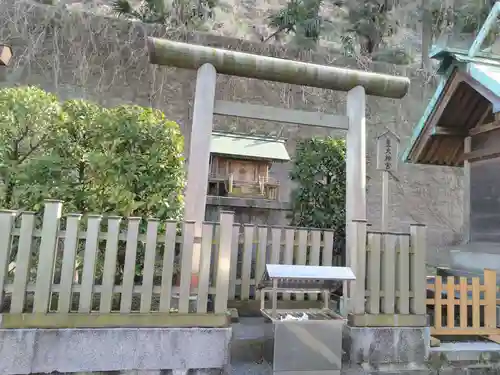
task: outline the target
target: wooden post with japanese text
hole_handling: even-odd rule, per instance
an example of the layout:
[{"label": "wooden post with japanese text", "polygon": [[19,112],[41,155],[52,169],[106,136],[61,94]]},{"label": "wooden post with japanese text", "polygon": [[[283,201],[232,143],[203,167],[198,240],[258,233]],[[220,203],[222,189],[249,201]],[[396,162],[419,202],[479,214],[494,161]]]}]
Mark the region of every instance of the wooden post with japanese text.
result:
[{"label": "wooden post with japanese text", "polygon": [[399,149],[399,136],[388,130],[377,137],[377,170],[382,171],[382,193],[381,216],[381,231],[388,231],[389,190],[389,174],[397,171],[397,161]]}]

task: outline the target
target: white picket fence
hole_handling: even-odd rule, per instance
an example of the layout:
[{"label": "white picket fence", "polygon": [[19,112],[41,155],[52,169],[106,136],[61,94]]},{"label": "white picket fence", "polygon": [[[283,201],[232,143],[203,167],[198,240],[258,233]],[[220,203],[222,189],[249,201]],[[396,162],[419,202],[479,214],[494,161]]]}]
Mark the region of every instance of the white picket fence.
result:
[{"label": "white picket fence", "polygon": [[[151,219],[141,227],[142,218],[130,217],[126,219],[110,216],[70,214],[62,216],[62,202],[47,200],[41,221],[33,212],[24,212],[19,215],[12,211],[0,211],[0,273],[3,313],[18,314],[23,313],[44,314],[48,312],[66,314],[70,312],[86,313],[97,312],[101,314],[119,312],[123,314],[132,313],[172,312],[173,307],[177,313],[220,314],[226,312],[228,300],[260,298],[254,287],[261,279],[266,263],[333,265],[340,263],[340,257],[334,254],[334,233],[330,231],[234,224],[233,214],[222,212],[219,223],[203,223],[201,238],[195,238],[195,222],[164,222]],[[201,247],[198,288],[194,288],[190,285],[194,243],[199,243]],[[284,299],[304,300],[304,295],[283,295]],[[317,295],[309,295],[308,299],[316,299]]]}]

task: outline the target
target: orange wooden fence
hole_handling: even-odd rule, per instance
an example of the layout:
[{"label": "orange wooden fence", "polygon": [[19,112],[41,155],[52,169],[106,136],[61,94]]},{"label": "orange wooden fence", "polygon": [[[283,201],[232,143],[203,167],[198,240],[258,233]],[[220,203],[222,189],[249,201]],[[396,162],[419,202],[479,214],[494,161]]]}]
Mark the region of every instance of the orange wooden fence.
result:
[{"label": "orange wooden fence", "polygon": [[433,294],[427,298],[426,303],[431,320],[431,335],[484,335],[488,336],[500,334],[500,330],[497,327],[497,316],[496,312],[497,298],[497,271],[485,269],[483,276],[467,277],[461,277],[449,276],[445,278],[441,276],[429,277],[427,283],[428,293]]}]

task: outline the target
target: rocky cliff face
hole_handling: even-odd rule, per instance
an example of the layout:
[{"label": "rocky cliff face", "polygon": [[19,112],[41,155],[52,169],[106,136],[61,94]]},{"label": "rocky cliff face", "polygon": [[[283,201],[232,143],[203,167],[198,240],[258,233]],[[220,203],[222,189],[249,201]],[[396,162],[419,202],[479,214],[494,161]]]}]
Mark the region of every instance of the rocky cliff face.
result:
[{"label": "rocky cliff face", "polygon": [[[360,66],[356,61],[348,61],[324,49],[314,54],[223,37],[199,34],[179,34],[157,27],[78,12],[69,12],[18,0],[3,0],[0,5],[0,40],[13,44],[15,55],[14,65],[0,73],[0,86],[25,85],[38,85],[59,95],[62,99],[85,98],[106,105],[129,103],[156,107],[164,111],[168,117],[181,125],[189,145],[191,109],[194,92],[194,72],[166,67],[152,66],[148,63],[144,39],[146,35],[165,37],[189,42],[269,55],[410,76],[412,80],[411,91],[402,101],[369,97],[367,112],[368,144],[368,216],[375,229],[378,225],[380,209],[380,177],[371,161],[375,159],[375,137],[387,128],[396,132],[402,139],[402,149],[406,145],[413,129],[434,90],[433,79],[425,76],[415,69],[381,65]],[[430,243],[437,245],[450,243],[458,239],[462,223],[462,171],[458,169],[409,165],[402,164],[395,178],[391,180],[391,226],[394,230],[407,229],[409,222],[420,222],[428,225]],[[217,98],[298,109],[320,110],[331,113],[345,113],[345,93],[224,76],[219,76]],[[316,135],[328,135],[328,131],[312,128],[217,117],[215,124],[216,129],[280,134],[288,139],[287,146],[292,156],[298,140]],[[290,165],[275,167],[274,176],[282,180],[286,179]],[[282,192],[286,196],[291,184],[286,184]]]}]

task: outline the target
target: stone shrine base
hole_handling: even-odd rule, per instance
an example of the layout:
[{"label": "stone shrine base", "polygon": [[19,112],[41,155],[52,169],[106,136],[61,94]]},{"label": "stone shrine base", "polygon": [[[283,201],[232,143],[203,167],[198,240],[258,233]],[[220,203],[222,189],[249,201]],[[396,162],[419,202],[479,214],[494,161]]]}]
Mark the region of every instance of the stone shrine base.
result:
[{"label": "stone shrine base", "polygon": [[139,375],[154,375],[161,374],[184,375],[189,369],[191,374],[220,374],[228,367],[230,358],[229,351],[232,332],[231,328],[105,328],[101,329],[0,329],[0,375],[45,373],[101,373]]}]

